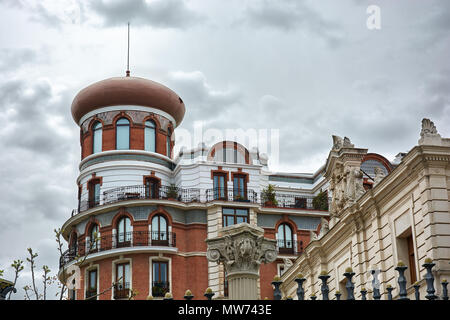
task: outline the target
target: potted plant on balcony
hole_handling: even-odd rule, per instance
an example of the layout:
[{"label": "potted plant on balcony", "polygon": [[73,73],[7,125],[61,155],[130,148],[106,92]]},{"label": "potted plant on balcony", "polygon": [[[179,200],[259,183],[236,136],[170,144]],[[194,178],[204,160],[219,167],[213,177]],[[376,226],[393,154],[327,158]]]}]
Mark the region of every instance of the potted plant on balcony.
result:
[{"label": "potted plant on balcony", "polygon": [[264,206],[269,207],[277,207],[278,205],[278,201],[276,200],[276,196],[275,192],[274,185],[270,184],[265,188],[263,189],[261,195]]},{"label": "potted plant on balcony", "polygon": [[166,194],[168,200],[176,200],[178,197],[178,188],[174,185],[176,184],[171,184],[168,188],[167,192],[167,196]]},{"label": "potted plant on balcony", "polygon": [[327,192],[322,191],[314,197],[312,202],[313,206],[314,209],[317,210],[328,211],[328,197]]}]

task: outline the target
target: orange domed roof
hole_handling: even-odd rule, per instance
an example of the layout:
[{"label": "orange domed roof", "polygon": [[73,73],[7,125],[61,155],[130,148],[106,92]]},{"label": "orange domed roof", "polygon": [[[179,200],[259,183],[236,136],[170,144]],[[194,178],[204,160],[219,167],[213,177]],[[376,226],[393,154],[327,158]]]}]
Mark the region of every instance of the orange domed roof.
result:
[{"label": "orange domed roof", "polygon": [[155,108],[170,114],[175,120],[178,126],[181,122],[185,113],[185,107],[183,101],[175,92],[163,85],[153,81],[137,77],[114,77],[94,83],[83,89],[77,94],[72,103],[71,110],[73,118],[78,125],[82,116],[94,110],[104,107],[122,105],[132,105],[145,106]]}]

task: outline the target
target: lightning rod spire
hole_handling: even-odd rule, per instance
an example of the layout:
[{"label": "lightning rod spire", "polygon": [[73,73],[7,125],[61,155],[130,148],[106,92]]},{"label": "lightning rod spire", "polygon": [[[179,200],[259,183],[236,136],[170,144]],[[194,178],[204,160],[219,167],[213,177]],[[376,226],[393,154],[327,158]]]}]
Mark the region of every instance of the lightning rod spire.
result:
[{"label": "lightning rod spire", "polygon": [[127,65],[126,76],[128,77],[130,76],[129,63],[130,44],[130,22],[128,22],[128,43],[127,60]]}]

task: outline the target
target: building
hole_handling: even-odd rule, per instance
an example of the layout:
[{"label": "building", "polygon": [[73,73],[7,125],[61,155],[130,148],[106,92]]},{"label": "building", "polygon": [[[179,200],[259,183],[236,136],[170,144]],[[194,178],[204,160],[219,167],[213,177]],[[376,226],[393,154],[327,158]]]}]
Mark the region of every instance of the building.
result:
[{"label": "building", "polygon": [[318,277],[322,271],[329,275],[328,284],[331,293],[330,298],[335,299],[334,292],[339,291],[344,300],[346,296],[344,271],[350,267],[354,271],[355,295],[356,299],[361,299],[360,291],[373,289],[371,269],[379,274],[380,292],[385,293],[389,284],[394,288],[393,294],[394,300],[399,296],[398,274],[395,270],[398,264],[407,266],[406,274],[408,298],[414,299],[414,283],[420,285],[421,298],[426,295],[425,269],[423,265],[426,259],[432,259],[435,264],[434,271],[436,293],[439,297],[442,293],[441,281],[450,277],[450,213],[449,209],[450,193],[450,139],[441,137],[430,120],[423,119],[421,137],[417,145],[407,153],[399,154],[395,167],[388,175],[378,168],[374,172],[374,181],[371,188],[365,192],[359,169],[364,167],[363,160],[367,150],[356,148],[351,144],[337,138],[325,165],[324,176],[330,183],[330,191],[333,195],[329,224],[321,235],[311,241],[302,254],[281,277],[283,283],[281,287],[284,296],[296,297],[297,284],[294,279],[299,275],[306,279],[304,286],[306,300],[312,295],[320,296],[320,281]]},{"label": "building", "polygon": [[[135,299],[158,298],[169,292],[177,299],[182,299],[186,289],[190,289],[196,298],[202,299],[205,288],[210,287],[218,297],[227,295],[227,282],[222,266],[207,261],[205,239],[216,237],[221,227],[244,222],[264,228],[264,237],[277,240],[278,257],[275,262],[260,267],[259,297],[274,297],[270,283],[274,275],[280,275],[291,266],[311,240],[322,235],[329,220],[327,166],[323,166],[313,173],[304,174],[271,172],[267,165],[267,157],[234,141],[224,141],[208,147],[204,145],[173,155],[175,129],[181,124],[185,113],[184,101],[172,90],[157,82],[128,76],[107,79],[93,84],[80,91],[74,99],[71,108],[74,121],[80,128],[81,159],[77,181],[78,189],[78,206],[61,228],[69,247],[60,260],[59,279],[66,281],[66,270],[81,262],[79,288],[70,293],[73,299],[126,299],[133,295]],[[359,160],[366,173],[364,187],[370,189],[372,182],[370,176],[377,166],[388,175],[394,167],[381,155],[364,153]]]}]

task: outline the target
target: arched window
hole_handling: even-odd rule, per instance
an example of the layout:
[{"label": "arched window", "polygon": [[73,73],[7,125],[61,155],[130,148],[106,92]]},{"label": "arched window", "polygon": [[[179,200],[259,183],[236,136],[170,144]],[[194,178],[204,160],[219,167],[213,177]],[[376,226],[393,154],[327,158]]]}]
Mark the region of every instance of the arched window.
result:
[{"label": "arched window", "polygon": [[128,150],[129,148],[130,136],[130,124],[128,119],[124,118],[120,118],[116,123],[116,149],[119,150]]},{"label": "arched window", "polygon": [[118,221],[117,230],[117,238],[118,246],[124,246],[128,245],[131,241],[132,236],[131,227],[131,221],[128,217],[124,216]]},{"label": "arched window", "polygon": [[293,242],[292,234],[292,230],[290,226],[284,223],[279,225],[277,233],[278,237],[278,246],[281,254],[282,253],[292,253],[294,249]]},{"label": "arched window", "polygon": [[171,153],[171,134],[172,134],[170,129],[168,129],[168,133],[166,139],[166,153],[167,157],[169,157],[170,159]]},{"label": "arched window", "polygon": [[155,122],[151,120],[147,120],[145,123],[145,151],[157,152],[156,151],[156,127]]},{"label": "arched window", "polygon": [[90,251],[95,251],[98,249],[98,245],[99,239],[98,240],[99,234],[99,228],[97,224],[95,224],[90,228],[89,237],[89,245]]},{"label": "arched window", "polygon": [[165,217],[161,215],[155,215],[152,219],[152,245],[168,245],[168,226],[167,221]]},{"label": "arched window", "polygon": [[98,122],[95,122],[92,128],[93,132],[92,139],[93,139],[92,144],[92,153],[98,153],[102,151],[102,126],[101,122],[97,121]]}]

